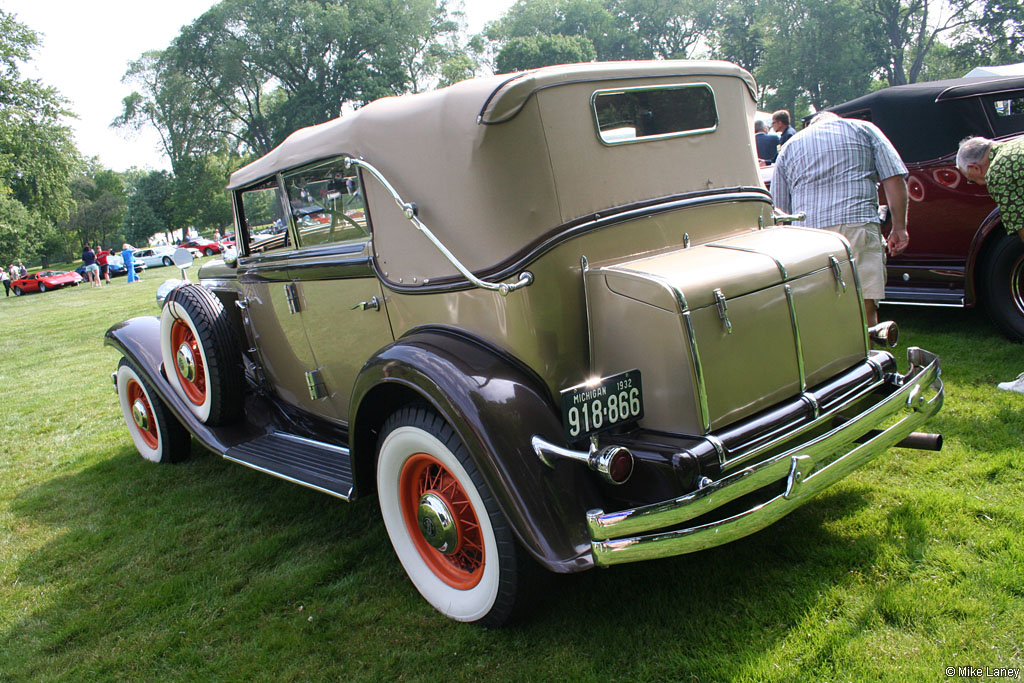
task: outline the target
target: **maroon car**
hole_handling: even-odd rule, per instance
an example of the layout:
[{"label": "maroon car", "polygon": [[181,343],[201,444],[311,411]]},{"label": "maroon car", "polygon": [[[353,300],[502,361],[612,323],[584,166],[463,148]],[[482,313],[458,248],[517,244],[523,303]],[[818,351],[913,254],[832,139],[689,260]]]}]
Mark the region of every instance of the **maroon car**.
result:
[{"label": "maroon car", "polygon": [[179,246],[186,248],[191,248],[199,250],[203,256],[208,256],[221,253],[223,248],[219,242],[205,238],[199,237],[184,242]]},{"label": "maroon car", "polygon": [[971,307],[981,303],[1001,329],[1015,341],[1024,341],[1024,242],[1015,234],[1008,236],[1002,227],[1000,212],[984,187],[968,183],[956,168],[955,157],[960,139],[974,135],[1000,140],[1024,134],[1024,77],[1004,78],[962,78],[886,88],[829,109],[842,116],[872,121],[889,137],[908,167],[910,246],[905,253],[888,261],[886,301],[893,303]]}]

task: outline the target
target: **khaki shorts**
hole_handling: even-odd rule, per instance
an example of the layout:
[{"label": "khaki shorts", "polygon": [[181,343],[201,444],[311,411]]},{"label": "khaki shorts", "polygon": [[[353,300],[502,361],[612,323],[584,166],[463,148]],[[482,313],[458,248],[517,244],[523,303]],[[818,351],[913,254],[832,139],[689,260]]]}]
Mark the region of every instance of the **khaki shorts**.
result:
[{"label": "khaki shorts", "polygon": [[880,224],[872,223],[843,224],[824,228],[842,235],[850,242],[864,298],[871,300],[880,300],[884,298],[886,274],[885,266],[886,260],[885,244],[880,231]]}]

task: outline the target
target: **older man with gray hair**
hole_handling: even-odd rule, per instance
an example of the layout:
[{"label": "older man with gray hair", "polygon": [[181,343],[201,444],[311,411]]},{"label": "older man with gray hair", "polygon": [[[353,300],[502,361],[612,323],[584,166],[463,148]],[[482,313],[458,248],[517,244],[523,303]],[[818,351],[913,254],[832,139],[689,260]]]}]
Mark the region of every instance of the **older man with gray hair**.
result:
[{"label": "older man with gray hair", "polygon": [[[885,296],[885,251],[897,256],[910,244],[906,226],[908,202],[906,181],[907,169],[894,147],[878,127],[867,121],[841,118],[830,112],[821,112],[813,118],[809,126],[790,139],[780,151],[771,185],[771,194],[776,207],[787,213],[806,212],[806,220],[795,223],[838,232],[850,242],[865,299],[865,317],[869,326],[877,323],[877,301]],[[884,190],[892,220],[892,228],[886,241],[881,236],[878,210],[878,183]]]},{"label": "older man with gray hair", "polygon": [[[1003,142],[998,142],[982,137],[969,137],[960,142],[956,160],[957,167],[967,180],[986,187],[989,194],[1000,208],[1002,224],[1008,235],[1017,234],[1024,240],[1024,138],[1018,138]],[[1024,372],[1014,380],[997,384],[999,389],[1024,393]]]},{"label": "older man with gray hair", "polygon": [[970,181],[986,187],[991,197],[1000,207],[1003,227],[1008,234],[1017,233],[1024,241],[1024,138],[1018,138],[1004,142],[998,142],[982,137],[970,137],[961,141],[956,159],[957,168]]}]

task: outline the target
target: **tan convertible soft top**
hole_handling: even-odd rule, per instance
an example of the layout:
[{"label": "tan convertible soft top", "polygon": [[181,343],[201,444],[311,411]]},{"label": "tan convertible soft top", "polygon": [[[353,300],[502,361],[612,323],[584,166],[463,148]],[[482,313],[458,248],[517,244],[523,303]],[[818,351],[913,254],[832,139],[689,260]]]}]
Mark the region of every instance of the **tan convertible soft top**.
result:
[{"label": "tan convertible soft top", "polygon": [[[517,74],[474,79],[432,92],[381,99],[338,119],[295,132],[269,154],[232,174],[229,189],[241,188],[285,170],[343,154],[361,158],[379,168],[405,200],[418,204],[420,218],[474,271],[485,271],[527,247],[560,225],[616,207],[652,199],[717,188],[759,186],[751,124],[755,108],[754,81],[746,71],[728,62],[664,60],[658,61],[595,63],[555,66]],[[608,146],[599,139],[590,99],[596,90],[640,86],[704,83],[714,90],[719,122],[713,133]],[[400,273],[405,283],[454,274],[454,268],[408,224],[378,182],[364,175],[379,259],[393,273]]]}]

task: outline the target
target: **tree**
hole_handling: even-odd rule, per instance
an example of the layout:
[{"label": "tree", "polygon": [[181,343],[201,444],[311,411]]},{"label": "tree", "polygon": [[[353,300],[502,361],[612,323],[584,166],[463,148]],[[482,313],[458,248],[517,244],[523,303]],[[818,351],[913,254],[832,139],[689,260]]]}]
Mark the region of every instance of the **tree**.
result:
[{"label": "tree", "polygon": [[[550,56],[537,66],[577,61],[637,59],[648,56],[635,33],[629,30],[625,23],[612,13],[602,0],[518,0],[505,15],[485,28],[485,34],[496,49],[495,65],[517,63],[519,58],[513,59],[512,53],[522,56],[546,54]],[[509,54],[501,58],[502,51],[514,41]],[[591,53],[591,57],[583,60],[583,56]]]},{"label": "tree", "polygon": [[508,73],[556,64],[594,61],[596,52],[592,42],[583,36],[566,36],[559,34],[552,35],[538,35],[513,38],[503,45],[496,57],[495,68],[497,73]]},{"label": "tree", "polygon": [[164,171],[155,171],[147,172],[135,171],[128,174],[130,187],[124,221],[123,230],[127,241],[133,244],[146,244],[151,236],[157,233],[170,231],[176,227],[173,221],[173,183],[171,175]]},{"label": "tree", "polygon": [[72,115],[65,108],[65,102],[55,89],[21,75],[20,65],[31,58],[31,52],[39,43],[37,34],[0,9],[0,201],[4,205],[0,210],[0,261],[33,259],[41,253],[57,222],[66,218],[73,206],[68,181],[80,163],[70,130],[61,123],[61,117]]},{"label": "tree", "polygon": [[122,113],[113,121],[112,126],[135,132],[144,127],[151,127],[158,133],[163,150],[175,173],[179,172],[179,167],[193,157],[205,155],[229,146],[225,139],[232,135],[227,119],[208,97],[208,93],[177,67],[174,50],[148,52],[130,65],[122,81],[140,87],[122,100]]},{"label": "tree", "polygon": [[[925,66],[929,55],[940,43],[943,36],[962,36],[976,48],[986,45],[1010,50],[1003,55],[1016,54],[1019,58],[1019,48],[1024,32],[1023,15],[1020,0],[862,0],[868,16],[868,26],[874,29],[868,33],[869,43],[890,86],[917,82]],[[990,55],[983,60],[989,63]]]},{"label": "tree", "polygon": [[127,199],[125,182],[122,174],[101,167],[96,161],[92,159],[84,173],[72,178],[69,184],[75,204],[74,209],[62,227],[64,239],[62,252],[74,254],[85,244],[102,244],[107,245],[120,242]]},{"label": "tree", "polygon": [[212,227],[222,231],[234,221],[230,200],[225,188],[232,168],[242,165],[238,157],[222,153],[201,158],[192,158],[182,164],[171,180],[170,204],[172,208],[170,223],[175,228],[191,226]]},{"label": "tree", "polygon": [[708,41],[719,18],[719,0],[610,0],[610,10],[629,31],[637,36],[644,48],[645,56],[657,58],[674,59],[692,58],[708,52],[710,48]]},{"label": "tree", "polygon": [[244,150],[263,155],[292,131],[337,117],[344,103],[359,105],[383,96],[405,93],[441,67],[437,60],[424,59],[424,55],[436,55],[435,46],[458,27],[448,19],[443,0],[241,0],[223,0],[184,29],[171,47],[177,69],[205,94],[217,115],[228,122],[227,132],[240,140]]}]

